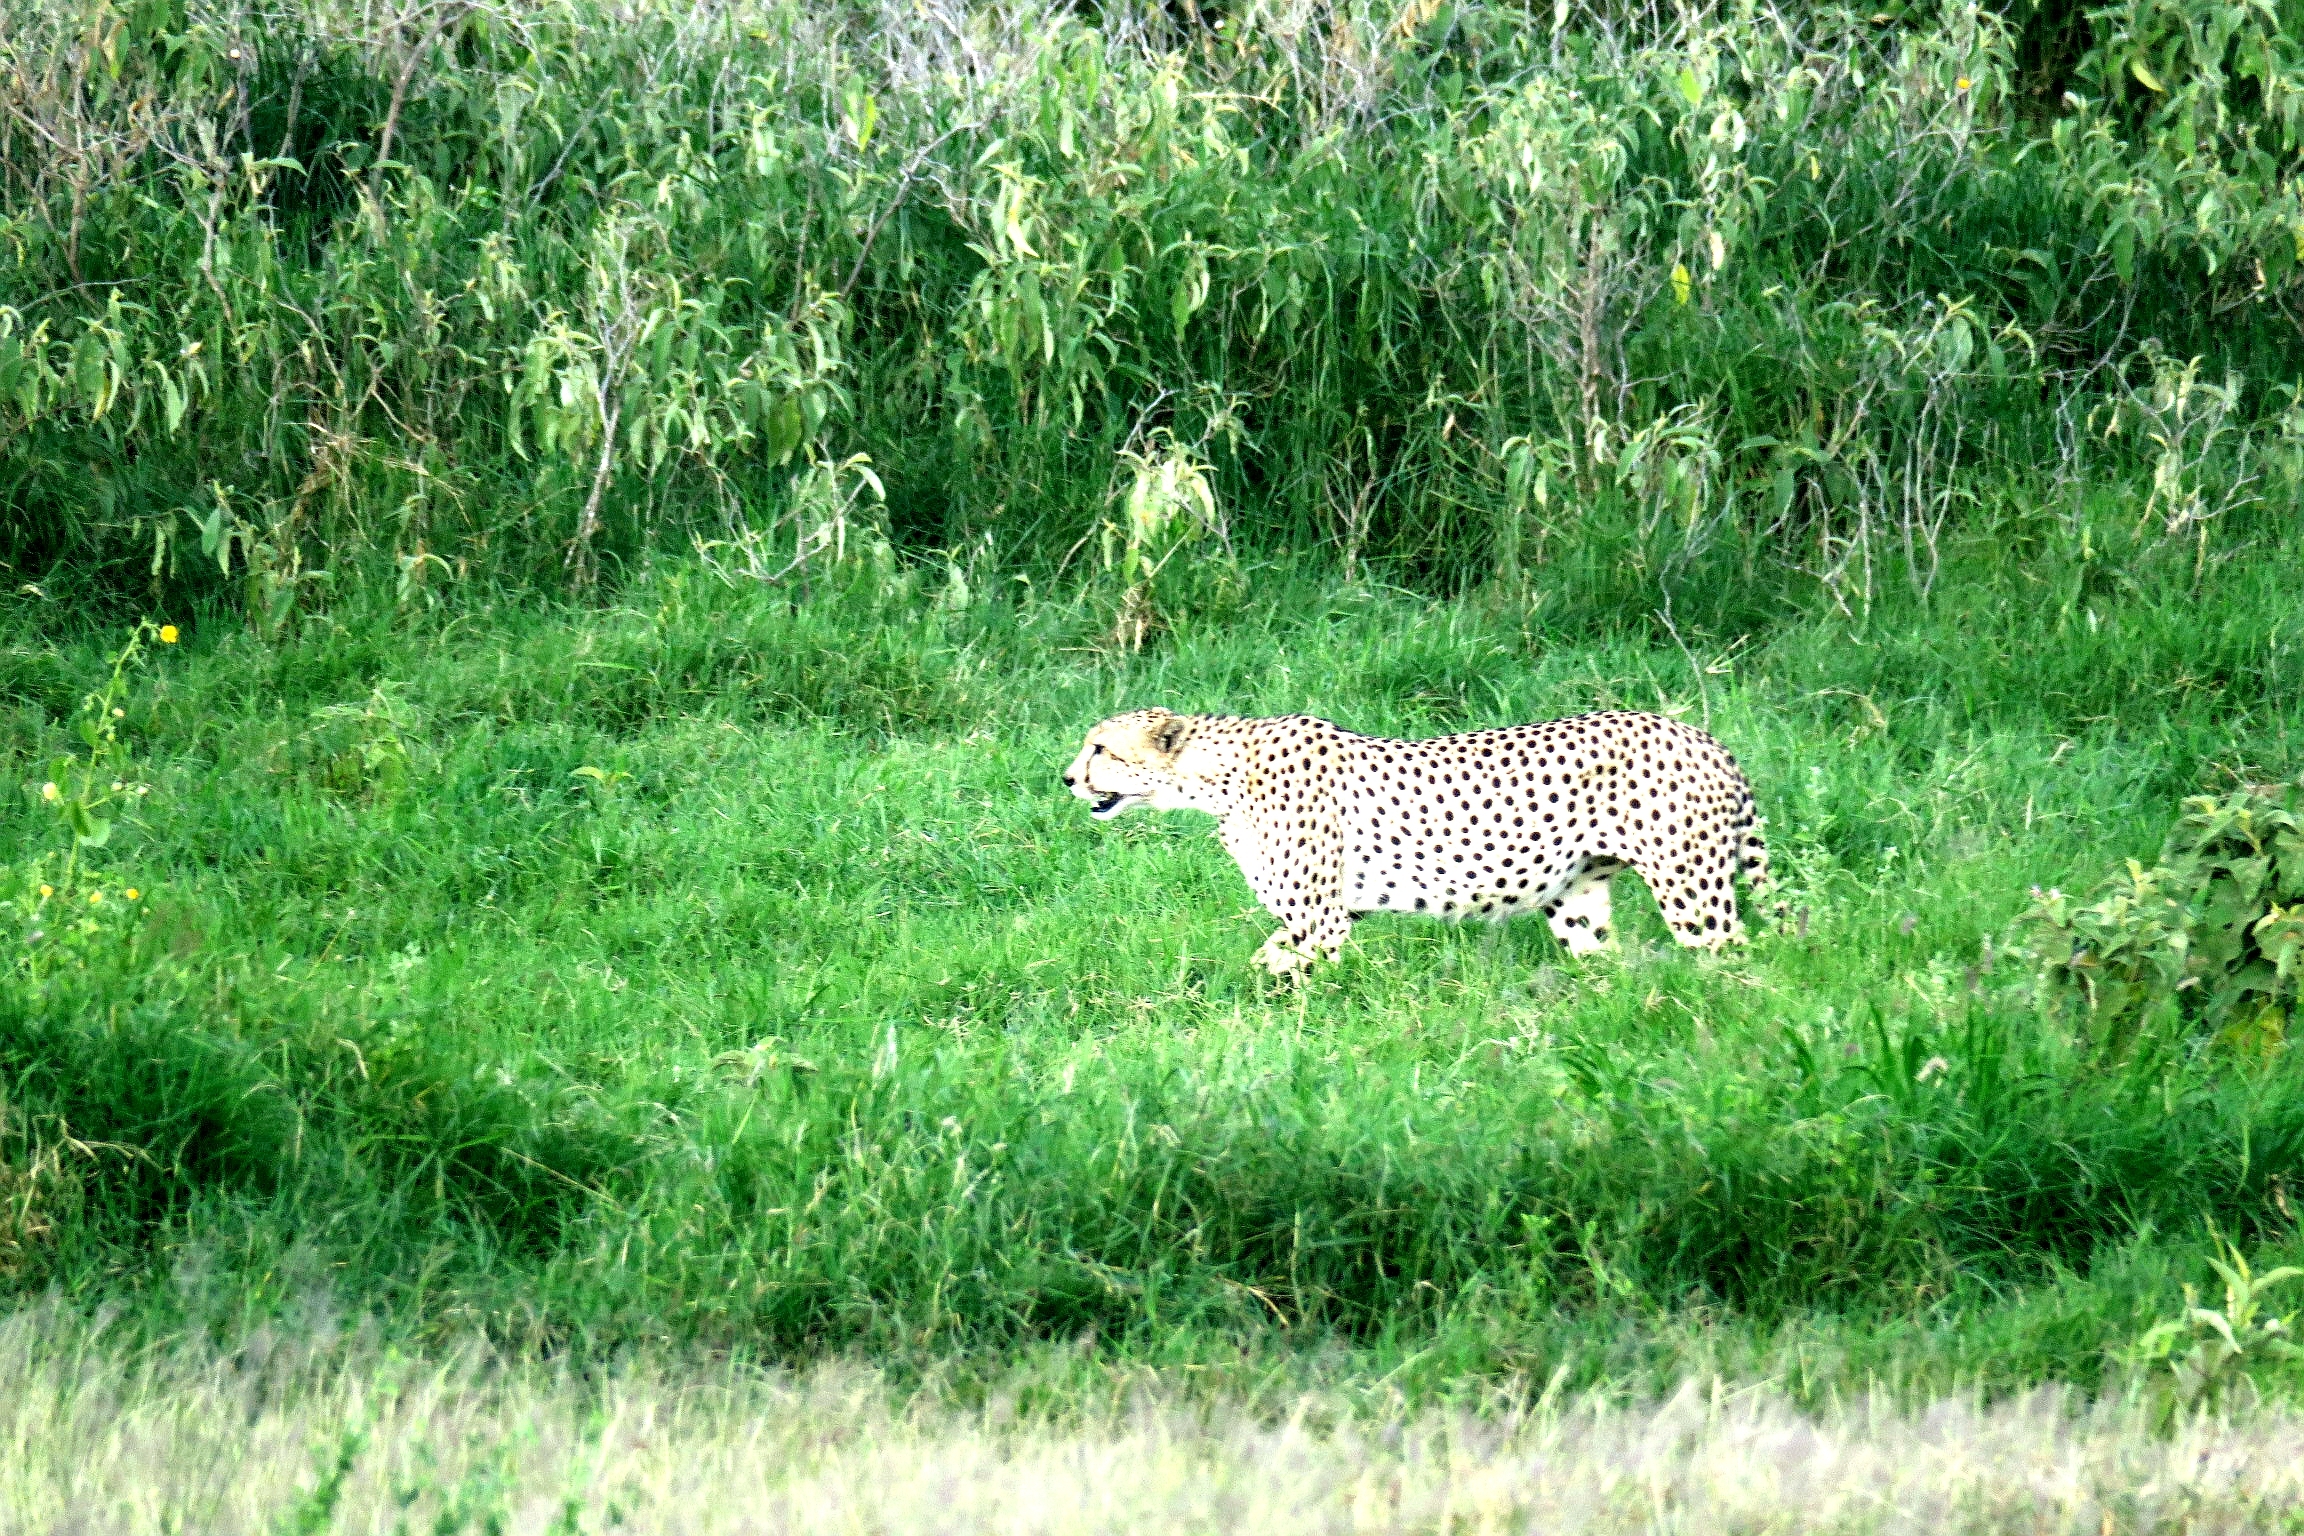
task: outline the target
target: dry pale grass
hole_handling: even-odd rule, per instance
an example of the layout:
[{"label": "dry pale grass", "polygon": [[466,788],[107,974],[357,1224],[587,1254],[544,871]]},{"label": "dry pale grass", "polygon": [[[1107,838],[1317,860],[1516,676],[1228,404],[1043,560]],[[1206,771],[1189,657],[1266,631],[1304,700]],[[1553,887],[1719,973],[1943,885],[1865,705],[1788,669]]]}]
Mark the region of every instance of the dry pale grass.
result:
[{"label": "dry pale grass", "polygon": [[1371,1422],[1310,1398],[1279,1414],[1253,1414],[1153,1395],[1127,1409],[1027,1423],[1010,1410],[901,1402],[866,1371],[826,1369],[803,1375],[634,1368],[589,1383],[541,1366],[504,1367],[474,1354],[420,1365],[342,1341],[133,1356],[43,1309],[0,1318],[0,1530],[15,1532],[497,1531],[1202,1532],[2104,1532],[2292,1529],[2304,1521],[2304,1416],[2282,1410],[2189,1419],[2158,1435],[2136,1402],[2087,1405],[2052,1391],[1989,1407],[1953,1400],[1913,1413],[1882,1402],[1805,1415],[1767,1391],[1688,1388],[1661,1405],[1554,1400],[1481,1414],[1429,1411]]}]

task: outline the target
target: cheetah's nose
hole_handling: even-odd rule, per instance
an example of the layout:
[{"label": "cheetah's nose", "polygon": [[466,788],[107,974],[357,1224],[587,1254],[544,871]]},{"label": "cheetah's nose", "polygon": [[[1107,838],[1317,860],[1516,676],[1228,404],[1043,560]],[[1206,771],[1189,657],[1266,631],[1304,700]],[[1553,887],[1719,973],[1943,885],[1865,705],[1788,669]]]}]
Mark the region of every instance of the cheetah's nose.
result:
[{"label": "cheetah's nose", "polygon": [[1067,788],[1072,787],[1075,781],[1074,776],[1068,772],[1062,774],[1062,781]]}]

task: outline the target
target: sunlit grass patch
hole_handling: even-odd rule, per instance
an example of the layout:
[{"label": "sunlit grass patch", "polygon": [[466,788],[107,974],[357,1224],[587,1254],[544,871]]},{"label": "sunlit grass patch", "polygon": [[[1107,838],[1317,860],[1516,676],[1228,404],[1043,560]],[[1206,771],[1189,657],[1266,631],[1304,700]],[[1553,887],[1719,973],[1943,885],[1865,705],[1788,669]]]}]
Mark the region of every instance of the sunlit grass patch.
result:
[{"label": "sunlit grass patch", "polygon": [[[2159,790],[2276,743],[2295,696],[2277,662],[2252,722],[2168,712],[2087,721],[2062,714],[2063,675],[2029,661],[2055,638],[2006,619],[2007,643],[1944,651],[1929,686],[1903,657],[1935,632],[1786,622],[1715,677],[1633,630],[1533,631],[1508,609],[1346,589],[1282,568],[1241,622],[1127,656],[1029,643],[1075,623],[1067,604],[989,605],[896,633],[886,613],[673,574],[609,615],[539,609],[399,631],[397,658],[357,626],[297,641],[290,666],[235,640],[154,661],[127,716],[148,795],[103,854],[153,918],[8,1000],[9,1102],[78,1139],[133,1149],[19,1265],[90,1300],[197,1252],[248,1284],[317,1243],[346,1299],[421,1332],[476,1317],[508,1341],[587,1350],[674,1339],[795,1357],[862,1348],[904,1365],[1091,1335],[1118,1358],[1205,1364],[1238,1347],[1341,1345],[1408,1382],[1569,1366],[1571,1381],[1665,1380],[1719,1352],[1752,1364],[1819,1328],[1839,1339],[1802,1392],[1892,1368],[1917,1384],[2096,1377],[2204,1268],[2203,1217],[2279,1256],[2304,1119],[2286,1057],[2238,1065],[2192,1046],[2103,1060],[2041,1004],[2020,924],[2032,883],[2094,880],[2112,848],[2153,845],[2175,809]],[[1249,963],[1268,924],[1203,822],[1184,816],[1091,824],[1055,781],[1087,722],[1142,701],[1265,712],[1315,708],[1357,727],[1410,733],[1631,704],[1708,720],[1754,775],[1789,910],[1747,950],[1713,959],[1666,947],[1648,899],[1630,890],[1622,955],[1571,962],[1537,925],[1495,930],[1397,918],[1364,923],[1336,966],[1277,988]],[[747,691],[757,648],[839,652],[857,638],[970,662],[966,717],[800,712]],[[583,661],[607,654],[652,704],[600,712]],[[2180,669],[2228,639],[2168,629],[2134,666]],[[672,657],[714,635],[752,636],[692,685]],[[160,1327],[187,1304],[146,1286],[139,1312]],[[1485,655],[1477,686],[1441,663]],[[2143,1240],[2152,1264],[2108,1262]]]}]

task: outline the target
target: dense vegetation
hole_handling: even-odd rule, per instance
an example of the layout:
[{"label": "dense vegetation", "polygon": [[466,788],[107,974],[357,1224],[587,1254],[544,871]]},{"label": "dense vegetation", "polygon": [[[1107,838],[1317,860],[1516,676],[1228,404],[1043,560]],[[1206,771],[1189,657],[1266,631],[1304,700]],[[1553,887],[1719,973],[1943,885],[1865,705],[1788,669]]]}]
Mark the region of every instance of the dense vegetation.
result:
[{"label": "dense vegetation", "polygon": [[[226,1336],[326,1298],[416,1338],[478,1329],[520,1347],[868,1351],[907,1365],[1045,1351],[1256,1373],[1271,1359],[1417,1389],[1498,1371],[1654,1383],[1691,1369],[1781,1373],[1789,1386],[2098,1377],[2120,1361],[2190,1361],[2187,1393],[2293,1370],[2274,1330],[2189,1355],[2181,1286],[2297,1250],[2304,1142],[2289,893],[2226,842],[2216,869],[2268,907],[2216,911],[2251,1003],[2175,995],[2213,973],[2165,931],[2116,1029],[2073,988],[2072,901],[2164,840],[2186,795],[2295,779],[2304,720],[2302,15],[2294,1],[1804,10],[1250,4],[1136,9],[478,4],[253,8],[0,0],[0,763],[0,944],[0,1285]],[[1624,958],[1570,965],[1541,933],[1371,922],[1333,972],[1275,991],[1247,967],[1263,927],[1204,826],[1087,823],[1053,778],[1087,722],[1147,700],[1413,733],[1629,704],[1701,719],[1751,768],[1795,911],[1747,956],[1673,952],[1649,912]]]},{"label": "dense vegetation", "polygon": [[[2071,514],[2084,486],[2120,503],[2128,539],[2193,555],[2220,518],[2295,494],[2304,424],[2296,409],[2304,24],[2293,0],[2152,0],[2097,14],[2043,1],[1866,12],[1264,4],[1081,17],[1059,8],[427,3],[413,8],[16,2],[7,13],[0,177],[9,258],[0,298],[0,559],[59,598],[95,587],[177,605],[238,579],[261,626],[323,607],[329,583],[394,572],[408,601],[477,576],[554,585],[706,538],[768,572],[850,533],[1073,570],[1152,540],[1329,547],[1340,563],[1453,582],[1485,575],[1750,624],[1785,587],[1856,606],[1890,583],[1931,588],[1949,532],[1997,524],[2011,500]],[[1215,497],[1176,527],[1120,514],[1136,476],[1175,464],[1206,473]]]}]

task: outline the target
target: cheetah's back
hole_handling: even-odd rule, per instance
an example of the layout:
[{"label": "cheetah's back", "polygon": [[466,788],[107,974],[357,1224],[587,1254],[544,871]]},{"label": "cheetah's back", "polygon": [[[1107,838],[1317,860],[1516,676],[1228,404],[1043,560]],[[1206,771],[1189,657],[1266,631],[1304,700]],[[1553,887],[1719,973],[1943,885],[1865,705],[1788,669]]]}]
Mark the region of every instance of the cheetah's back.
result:
[{"label": "cheetah's back", "polygon": [[1532,910],[1545,912],[1573,949],[1608,942],[1607,881],[1627,866],[1638,869],[1653,891],[1677,940],[1709,946],[1741,936],[1731,877],[1749,862],[1764,879],[1765,864],[1749,785],[1732,756],[1711,735],[1662,715],[1611,712],[1412,742],[1352,736],[1336,787],[1344,905],[1355,913],[1395,910],[1500,918]]}]

